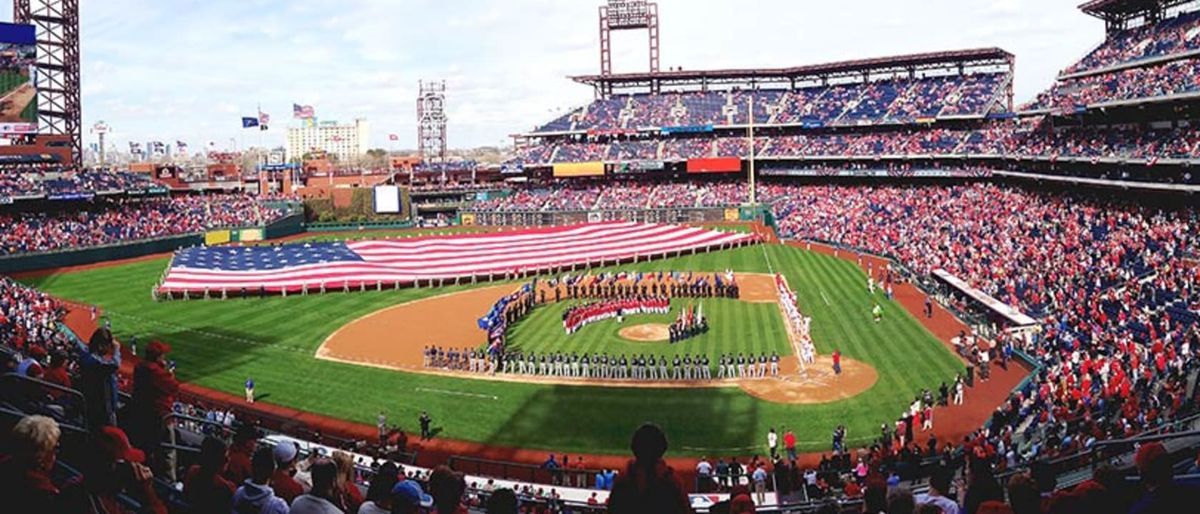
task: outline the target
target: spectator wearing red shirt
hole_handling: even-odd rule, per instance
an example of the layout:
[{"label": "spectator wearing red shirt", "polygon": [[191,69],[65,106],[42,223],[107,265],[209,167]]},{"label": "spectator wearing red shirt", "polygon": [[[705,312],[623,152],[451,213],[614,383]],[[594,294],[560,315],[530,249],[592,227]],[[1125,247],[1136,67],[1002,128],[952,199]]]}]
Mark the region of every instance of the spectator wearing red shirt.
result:
[{"label": "spectator wearing red shirt", "polygon": [[72,481],[63,487],[64,508],[59,511],[74,514],[135,514],[117,499],[122,495],[131,497],[142,504],[142,513],[167,514],[167,509],[154,491],[153,475],[150,469],[144,465],[145,454],[131,445],[125,433],[117,427],[107,426],[98,429],[82,467],[83,477]]},{"label": "spectator wearing red shirt", "polygon": [[277,467],[270,481],[270,486],[274,494],[289,504],[296,498],[304,493],[304,487],[294,479],[296,461],[298,450],[295,444],[287,441],[276,444],[273,453]]},{"label": "spectator wearing red shirt", "polygon": [[233,495],[236,490],[235,484],[222,476],[227,463],[227,446],[219,439],[209,436],[204,439],[201,446],[198,464],[192,466],[186,471],[183,487],[183,496],[197,513],[223,513],[231,511]]},{"label": "spectator wearing red shirt", "polygon": [[784,440],[784,446],[787,452],[789,460],[794,461],[797,459],[796,442],[796,437],[794,433],[791,429],[785,429]]},{"label": "spectator wearing red shirt", "polygon": [[[57,351],[51,353],[49,365],[45,370],[43,376],[43,380],[56,385],[66,388],[72,388],[72,383],[67,368],[67,355],[61,352]],[[60,393],[52,393],[56,398]]]},{"label": "spectator wearing red shirt", "polygon": [[224,475],[229,481],[235,484],[239,484],[252,475],[252,457],[255,450],[259,436],[257,429],[250,425],[244,424],[239,426],[233,437],[233,442],[229,449],[227,463]]},{"label": "spectator wearing red shirt", "polygon": [[609,500],[609,512],[613,514],[675,514],[692,512],[684,487],[672,468],[661,459],[668,447],[666,436],[657,425],[648,423],[641,426],[632,437],[631,446],[635,458],[627,464],[626,471],[616,478]]},{"label": "spectator wearing red shirt", "polygon": [[170,347],[162,342],[155,341],[146,346],[144,357],[136,366],[133,375],[133,388],[130,409],[131,414],[130,429],[134,445],[147,454],[152,462],[159,451],[166,428],[164,417],[170,413],[179,385],[172,370],[168,369],[165,359],[166,354],[170,352]]},{"label": "spectator wearing red shirt", "polygon": [[61,432],[57,422],[45,416],[29,416],[20,420],[13,428],[11,434],[11,454],[0,458],[0,497],[5,498],[5,507],[13,512],[55,512],[60,492],[49,475],[55,464],[57,448]]}]

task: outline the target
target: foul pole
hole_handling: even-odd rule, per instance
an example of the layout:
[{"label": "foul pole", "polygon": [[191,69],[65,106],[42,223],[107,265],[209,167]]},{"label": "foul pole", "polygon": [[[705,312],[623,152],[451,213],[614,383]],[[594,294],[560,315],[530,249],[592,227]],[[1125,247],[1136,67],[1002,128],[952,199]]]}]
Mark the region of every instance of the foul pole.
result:
[{"label": "foul pole", "polygon": [[754,127],[754,95],[751,94],[748,101],[749,107],[748,143],[749,151],[749,202],[751,206],[757,206],[755,166],[755,150]]}]

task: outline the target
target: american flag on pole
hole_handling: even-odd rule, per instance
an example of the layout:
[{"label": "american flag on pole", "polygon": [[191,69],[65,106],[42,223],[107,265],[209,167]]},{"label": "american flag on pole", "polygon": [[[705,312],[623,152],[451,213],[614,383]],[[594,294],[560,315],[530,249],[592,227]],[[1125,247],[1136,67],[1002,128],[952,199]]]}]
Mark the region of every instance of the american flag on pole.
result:
[{"label": "american flag on pole", "polygon": [[314,112],[314,108],[310,105],[303,105],[305,106],[293,103],[293,117],[297,119],[310,119],[315,117]]},{"label": "american flag on pole", "polygon": [[751,234],[715,231],[696,227],[622,222],[610,222],[489,234],[472,234],[377,240],[239,247],[196,247],[178,251],[158,291],[163,293],[217,291],[275,292],[403,285],[419,280],[488,277],[514,271],[545,271],[573,265],[664,256],[686,251],[698,251],[756,242],[758,238]]}]

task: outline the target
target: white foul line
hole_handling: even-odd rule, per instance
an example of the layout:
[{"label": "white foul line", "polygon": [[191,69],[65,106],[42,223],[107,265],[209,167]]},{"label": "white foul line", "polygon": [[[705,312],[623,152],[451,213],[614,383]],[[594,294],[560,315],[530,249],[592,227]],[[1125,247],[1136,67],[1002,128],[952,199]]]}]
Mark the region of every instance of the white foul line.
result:
[{"label": "white foul line", "polygon": [[496,395],[489,395],[447,390],[417,387],[414,391],[421,392],[426,392],[450,395],[496,400],[500,399]]}]

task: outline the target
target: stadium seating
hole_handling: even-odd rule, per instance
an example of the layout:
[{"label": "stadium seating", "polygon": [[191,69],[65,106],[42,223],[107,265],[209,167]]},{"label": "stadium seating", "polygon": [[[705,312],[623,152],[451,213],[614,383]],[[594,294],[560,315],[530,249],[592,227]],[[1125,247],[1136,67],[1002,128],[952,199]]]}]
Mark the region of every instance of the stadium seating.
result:
[{"label": "stadium seating", "polygon": [[1131,64],[1159,57],[1170,56],[1200,49],[1200,39],[1195,37],[1200,30],[1200,13],[1193,12],[1167,19],[1155,24],[1146,25],[1118,32],[1109,36],[1106,41],[1078,62],[1066,68],[1062,74],[1072,74],[1121,65]]},{"label": "stadium seating", "polygon": [[754,123],[765,125],[802,123],[868,125],[891,123],[910,123],[919,118],[933,118],[939,116],[983,116],[1004,83],[1006,75],[988,73],[908,79],[886,79],[863,83],[851,83],[806,87],[788,91],[777,89],[718,91],[667,92],[656,94],[617,95],[596,101],[579,111],[558,118],[535,130],[534,134],[563,131],[575,118],[574,131],[716,125],[741,125],[749,123],[748,102],[754,97]]},{"label": "stadium seating", "polygon": [[1093,105],[1108,102],[1149,99],[1193,92],[1200,88],[1196,78],[1200,76],[1200,59],[1186,59],[1152,66],[1132,68],[1101,74],[1062,80],[1020,109],[1024,111],[1053,110],[1073,112],[1076,107]]},{"label": "stadium seating", "polygon": [[255,198],[238,195],[214,195],[101,201],[74,212],[22,212],[0,215],[0,255],[24,254],[93,246],[136,240],[201,232],[206,229],[220,227],[235,227],[266,224],[285,216],[283,211],[266,207]]},{"label": "stadium seating", "polygon": [[84,197],[98,193],[124,193],[131,190],[141,193],[151,189],[162,189],[162,186],[154,182],[148,175],[128,172],[91,170],[75,171],[58,167],[40,168],[28,168],[17,167],[0,169],[0,198]]}]

